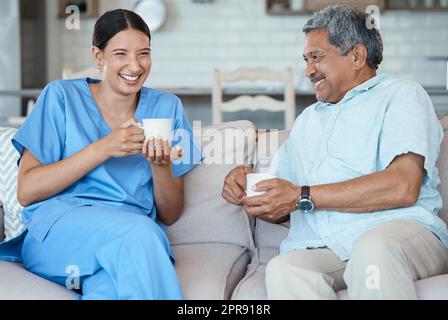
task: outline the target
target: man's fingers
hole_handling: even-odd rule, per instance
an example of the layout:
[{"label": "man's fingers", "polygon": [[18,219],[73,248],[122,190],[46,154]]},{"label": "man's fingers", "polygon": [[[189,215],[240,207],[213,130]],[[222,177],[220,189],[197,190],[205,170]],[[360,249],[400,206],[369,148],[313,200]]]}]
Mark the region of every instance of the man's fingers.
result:
[{"label": "man's fingers", "polygon": [[228,192],[234,195],[234,197],[239,199],[243,198],[246,194],[244,189],[243,189],[234,181],[231,180],[226,183]]},{"label": "man's fingers", "polygon": [[247,186],[247,180],[245,175],[243,174],[239,175],[236,175],[234,178],[235,183],[243,190],[245,190]]},{"label": "man's fingers", "polygon": [[251,173],[251,169],[244,166],[240,166],[233,175],[236,182],[244,191],[246,189],[247,181],[246,175],[247,173]]},{"label": "man's fingers", "polygon": [[263,207],[265,206],[248,207],[245,205],[244,204],[244,209],[247,215],[249,216],[256,217],[265,215],[267,213],[265,208]]},{"label": "man's fingers", "polygon": [[272,189],[277,185],[277,179],[268,179],[270,180],[265,180],[256,184],[254,187],[254,191],[258,191],[258,192],[271,190]]},{"label": "man's fingers", "polygon": [[262,195],[259,196],[245,197],[244,196],[243,202],[245,206],[250,207],[255,207],[264,205],[266,201],[265,202],[265,197]]},{"label": "man's fingers", "polygon": [[224,190],[234,198],[239,200],[245,196],[245,192],[235,183],[230,179],[226,179],[224,183],[224,185],[223,190]]},{"label": "man's fingers", "polygon": [[241,205],[242,203],[241,199],[239,199],[237,198],[226,190],[223,190],[222,195],[225,200],[233,204],[237,205]]}]

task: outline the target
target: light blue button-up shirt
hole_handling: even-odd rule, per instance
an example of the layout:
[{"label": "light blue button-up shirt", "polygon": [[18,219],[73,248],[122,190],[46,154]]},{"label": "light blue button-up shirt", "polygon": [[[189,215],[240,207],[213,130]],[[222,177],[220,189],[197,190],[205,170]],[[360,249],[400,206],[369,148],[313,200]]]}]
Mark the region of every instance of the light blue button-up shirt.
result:
[{"label": "light blue button-up shirt", "polygon": [[398,80],[385,75],[378,75],[347,92],[341,101],[335,104],[318,102],[309,107],[298,117],[288,138],[279,149],[272,162],[270,172],[297,185],[317,185],[341,182],[373,173],[385,170],[396,156],[409,152],[419,154],[425,157],[424,165],[426,172],[417,203],[410,207],[386,210],[369,213],[346,213],[335,211],[318,210],[306,214],[296,211],[291,214],[291,226],[288,236],[282,243],[280,249],[282,253],[297,249],[327,247],[332,250],[343,260],[350,259],[352,244],[361,234],[387,221],[400,219],[415,221],[421,223],[439,237],[444,244],[448,247],[448,231],[446,225],[438,216],[438,211],[442,206],[442,199],[436,188],[440,181],[435,164],[439,154],[443,133],[429,96],[417,82]]}]

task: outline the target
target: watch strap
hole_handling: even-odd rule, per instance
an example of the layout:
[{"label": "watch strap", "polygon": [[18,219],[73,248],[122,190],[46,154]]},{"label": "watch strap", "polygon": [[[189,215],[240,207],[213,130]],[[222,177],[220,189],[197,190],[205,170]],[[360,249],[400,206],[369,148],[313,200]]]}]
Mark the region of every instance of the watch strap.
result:
[{"label": "watch strap", "polygon": [[310,187],[308,186],[302,186],[301,189],[301,197],[299,198],[304,199],[310,199]]}]

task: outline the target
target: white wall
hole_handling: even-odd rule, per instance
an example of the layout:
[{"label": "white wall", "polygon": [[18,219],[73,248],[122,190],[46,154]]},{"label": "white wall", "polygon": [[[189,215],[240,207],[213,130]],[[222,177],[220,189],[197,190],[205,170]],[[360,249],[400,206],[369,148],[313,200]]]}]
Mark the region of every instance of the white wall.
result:
[{"label": "white wall", "polygon": [[[212,70],[217,67],[229,70],[244,64],[249,66],[266,65],[276,69],[292,66],[297,73],[297,79],[301,77],[304,65],[300,57],[303,49],[304,35],[300,30],[310,15],[282,16],[271,16],[266,14],[264,0],[215,0],[213,4],[197,4],[189,0],[166,0],[169,11],[169,18],[163,29],[153,35],[153,55],[154,65],[150,81],[153,86],[211,86]],[[384,55],[385,59],[380,71],[395,74],[403,78],[414,79],[426,86],[445,86],[445,66],[444,62],[430,61],[426,57],[436,55],[448,55],[448,12],[408,12],[386,11],[381,16],[381,31],[385,46]],[[83,20],[79,31],[69,31],[62,28],[62,65],[66,67],[83,68],[93,66],[90,56],[90,42],[95,19]],[[102,11],[119,7],[132,8],[133,0],[102,0]]]},{"label": "white wall", "polygon": [[[20,34],[19,11],[19,1],[15,0],[2,0],[0,3],[0,84],[0,90],[19,90],[21,86],[21,79],[20,75],[21,71],[20,66]],[[15,116],[20,114],[20,98],[4,97],[0,96],[0,117],[5,116]]]},{"label": "white wall", "polygon": [[60,22],[61,19],[58,18],[58,0],[46,0],[46,33],[47,51],[46,49],[47,57],[47,77],[52,80],[61,78],[61,71],[63,68],[63,61],[62,57],[63,53],[61,49],[67,50],[61,46],[62,40],[62,34],[63,36],[62,28],[63,26]]}]

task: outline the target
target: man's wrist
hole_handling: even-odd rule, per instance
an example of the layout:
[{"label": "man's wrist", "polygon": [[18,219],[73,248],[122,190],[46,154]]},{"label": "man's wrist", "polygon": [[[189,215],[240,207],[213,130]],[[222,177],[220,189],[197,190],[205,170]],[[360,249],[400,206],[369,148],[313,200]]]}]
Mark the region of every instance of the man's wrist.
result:
[{"label": "man's wrist", "polygon": [[308,213],[314,211],[315,207],[314,203],[311,196],[311,187],[309,186],[301,186],[300,194],[297,202],[296,209],[304,213]]},{"label": "man's wrist", "polygon": [[301,186],[295,186],[294,189],[294,197],[292,205],[292,209],[291,212],[295,211],[299,208],[297,208],[297,203],[299,200],[301,196]]}]

